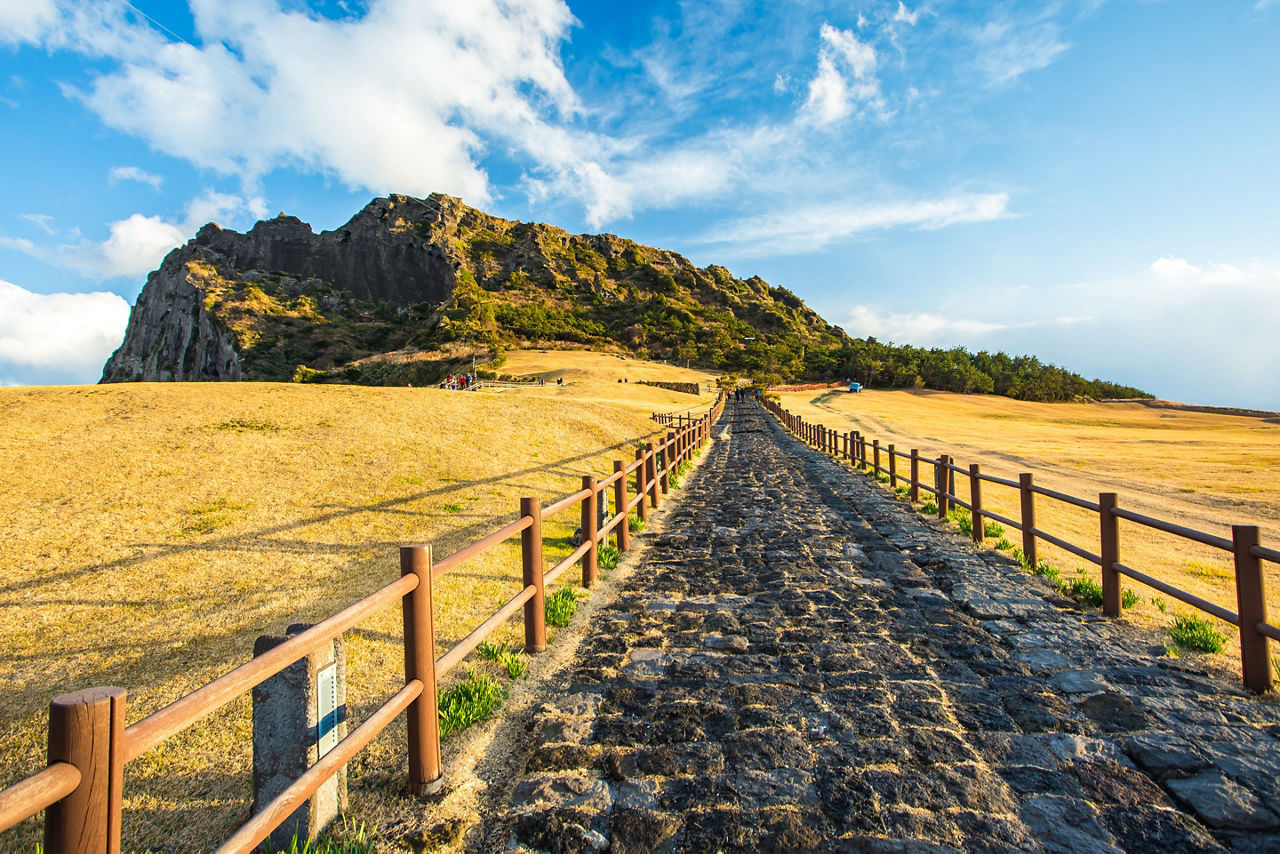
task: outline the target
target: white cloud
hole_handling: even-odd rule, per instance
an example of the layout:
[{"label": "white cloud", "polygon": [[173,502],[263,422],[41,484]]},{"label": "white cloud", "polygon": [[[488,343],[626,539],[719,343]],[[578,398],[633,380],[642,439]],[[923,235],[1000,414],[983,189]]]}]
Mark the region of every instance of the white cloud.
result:
[{"label": "white cloud", "polygon": [[876,72],[878,60],[873,46],[859,40],[853,32],[836,28],[824,23],[820,32],[821,44],[816,75],[809,83],[808,94],[801,113],[810,121],[819,126],[832,124],[853,114],[860,104],[868,106],[880,114],[885,113],[885,106]]},{"label": "white cloud", "polygon": [[52,224],[53,219],[50,215],[42,214],[21,214],[19,217],[34,224],[47,234],[52,235],[57,233]]},{"label": "white cloud", "polygon": [[122,181],[133,181],[146,184],[156,189],[160,188],[163,180],[161,176],[148,172],[136,166],[116,166],[109,171],[108,180],[113,184]]},{"label": "white cloud", "polygon": [[32,368],[66,377],[67,381],[94,382],[99,378],[104,361],[122,341],[129,314],[129,306],[124,299],[112,293],[60,294],[37,294],[0,279],[0,369],[19,367]]},{"label": "white cloud", "polygon": [[108,237],[102,241],[81,240],[52,246],[37,244],[29,239],[0,236],[0,246],[18,250],[51,264],[68,268],[97,281],[123,277],[138,277],[156,269],[167,253],[188,240],[206,222],[232,217],[238,220],[246,214],[258,219],[266,215],[265,202],[259,197],[248,198],[208,191],[189,202],[184,220],[180,223],[138,213],[108,224]]},{"label": "white cloud", "polygon": [[997,86],[1011,83],[1027,72],[1042,69],[1050,65],[1070,49],[1070,44],[1060,41],[1060,30],[1057,24],[1049,20],[1016,22],[1006,21],[993,21],[972,33],[972,40],[978,52],[977,65],[990,85]]},{"label": "white cloud", "polygon": [[1163,283],[1188,287],[1208,287],[1248,283],[1251,276],[1235,265],[1209,263],[1206,269],[1191,263],[1185,259],[1170,255],[1158,259],[1149,266],[1148,273]]},{"label": "white cloud", "polygon": [[1007,328],[1006,324],[951,318],[936,314],[880,312],[866,305],[857,305],[851,309],[844,327],[847,332],[856,337],[874,337],[881,340],[924,347],[939,346],[955,346],[973,341],[982,336]]},{"label": "white cloud", "polygon": [[892,18],[893,21],[898,22],[905,23],[911,26],[915,26],[919,19],[921,12],[919,7],[913,12],[909,11],[903,2],[899,0],[898,7]]},{"label": "white cloud", "polygon": [[935,199],[889,202],[877,204],[814,204],[743,219],[720,226],[696,238],[696,242],[726,245],[739,254],[749,256],[797,254],[820,249],[835,241],[860,233],[888,228],[905,227],[932,230],[957,224],[983,222],[1010,217],[1007,192],[987,194],[959,194]]},{"label": "white cloud", "polygon": [[17,44],[38,42],[56,21],[58,16],[53,0],[0,0],[0,44]]},{"label": "white cloud", "polygon": [[126,219],[111,223],[109,227],[109,237],[103,242],[82,241],[76,244],[63,245],[58,248],[57,257],[59,263],[96,280],[142,275],[157,267],[165,254],[185,240],[187,236],[183,229],[156,216],[145,216],[135,213]]},{"label": "white cloud", "polygon": [[491,144],[529,155],[538,168],[572,173],[574,164],[596,161],[588,138],[571,136],[550,147],[541,146],[556,128],[553,119],[570,120],[581,108],[560,66],[558,50],[576,21],[563,0],[469,0],[373,0],[363,16],[331,20],[276,4],[233,0],[191,0],[199,46],[171,42],[129,15],[121,3],[61,1],[55,19],[23,14],[23,39],[116,61],[116,67],[97,76],[78,96],[110,126],[144,139],[155,149],[255,185],[260,176],[283,166],[334,176],[345,184],[378,193],[447,191],[481,204],[492,198],[488,175],[478,162]]}]

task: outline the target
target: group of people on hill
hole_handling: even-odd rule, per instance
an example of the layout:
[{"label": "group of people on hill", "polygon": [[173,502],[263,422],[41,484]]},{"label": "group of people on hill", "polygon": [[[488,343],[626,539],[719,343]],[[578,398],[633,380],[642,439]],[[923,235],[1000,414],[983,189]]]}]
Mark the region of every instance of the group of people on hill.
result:
[{"label": "group of people on hill", "polygon": [[735,401],[752,400],[758,400],[759,396],[759,392],[757,388],[753,387],[739,387],[734,390],[734,397]]},{"label": "group of people on hill", "polygon": [[440,389],[459,390],[466,390],[474,384],[476,378],[471,374],[461,374],[457,375],[449,374],[440,384]]}]

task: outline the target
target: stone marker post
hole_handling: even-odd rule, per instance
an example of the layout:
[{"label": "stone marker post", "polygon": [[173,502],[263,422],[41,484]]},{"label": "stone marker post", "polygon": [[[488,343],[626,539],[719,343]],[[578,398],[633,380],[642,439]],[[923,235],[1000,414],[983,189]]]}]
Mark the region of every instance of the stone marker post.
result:
[{"label": "stone marker post", "polygon": [[[321,645],[306,656],[253,689],[253,744],[254,814],[259,812],[346,735],[345,658],[341,639]],[[273,850],[287,849],[295,834],[300,842],[318,835],[348,804],[345,766],[269,836],[266,843]],[[285,636],[261,635],[254,644],[255,658],[311,626],[296,623],[288,627]]]}]

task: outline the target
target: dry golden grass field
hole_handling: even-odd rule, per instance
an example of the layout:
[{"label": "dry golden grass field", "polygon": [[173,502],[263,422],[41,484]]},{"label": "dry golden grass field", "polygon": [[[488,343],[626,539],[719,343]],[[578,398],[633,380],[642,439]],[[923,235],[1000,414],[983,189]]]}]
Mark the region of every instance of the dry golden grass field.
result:
[{"label": "dry golden grass field", "polygon": [[[855,430],[905,453],[916,447],[924,457],[950,453],[960,467],[978,462],[983,473],[1015,480],[1020,472],[1031,472],[1040,486],[1096,502],[1100,492],[1117,492],[1120,506],[1153,517],[1229,538],[1231,524],[1259,524],[1263,545],[1280,548],[1280,424],[1271,419],[1152,408],[1139,404],[1067,404],[1026,402],[991,396],[971,396],[929,391],[867,391],[856,394],[809,391],[781,394],[782,407],[811,421],[841,431]],[[1230,554],[1126,521],[1120,521],[1120,562],[1235,611],[1235,586]],[[1037,527],[1097,554],[1099,548],[1099,522],[1097,514],[1037,495]],[[1145,627],[1162,628],[1178,614],[1201,612],[1126,578],[1122,584],[1142,597],[1125,617]],[[1199,660],[1239,678],[1238,632],[1232,625],[1209,618],[1227,639],[1225,651]],[[1081,568],[1097,581],[1099,568],[1042,541],[1038,556],[1063,569],[1062,578],[1072,578]],[[984,482],[983,505],[1010,518],[1019,519],[1018,491]],[[1271,623],[1280,621],[1280,567],[1264,562]],[[957,493],[968,501],[969,478],[956,474]],[[932,485],[932,469],[922,464],[921,479]],[[1021,544],[1020,533],[1011,529],[1005,534],[1014,545]]]},{"label": "dry golden grass field", "polygon": [[[397,545],[426,540],[440,557],[516,518],[520,495],[539,496],[545,504],[579,488],[581,475],[611,473],[613,459],[633,460],[633,442],[654,430],[648,413],[707,407],[712,400],[634,384],[635,379],[711,380],[708,374],[578,351],[513,353],[504,371],[544,375],[546,387],[479,392],[280,384],[166,384],[0,389],[0,517],[5,535],[0,542],[0,690],[0,788],[44,765],[46,703],[59,692],[115,684],[129,690],[129,723],[248,660],[256,636],[327,616],[399,576]],[[158,844],[170,851],[208,850],[249,815],[249,700],[245,698],[127,766],[124,848]],[[520,590],[518,542],[452,571],[436,583],[436,626],[442,651]],[[391,608],[347,635],[348,706],[356,723],[403,681],[400,609]],[[359,758],[365,790],[401,786],[403,724]],[[544,527],[548,566],[569,552],[576,507]],[[0,839],[0,850],[32,850],[39,826],[30,820]],[[522,641],[518,618],[497,639]]]}]

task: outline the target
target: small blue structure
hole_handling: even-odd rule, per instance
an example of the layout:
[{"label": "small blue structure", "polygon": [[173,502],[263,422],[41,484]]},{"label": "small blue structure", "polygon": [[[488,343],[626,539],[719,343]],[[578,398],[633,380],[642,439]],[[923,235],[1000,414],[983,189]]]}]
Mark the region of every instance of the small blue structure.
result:
[{"label": "small blue structure", "polygon": [[861,391],[862,387],[858,382],[850,381],[848,388],[848,391],[852,393],[856,393]]}]

